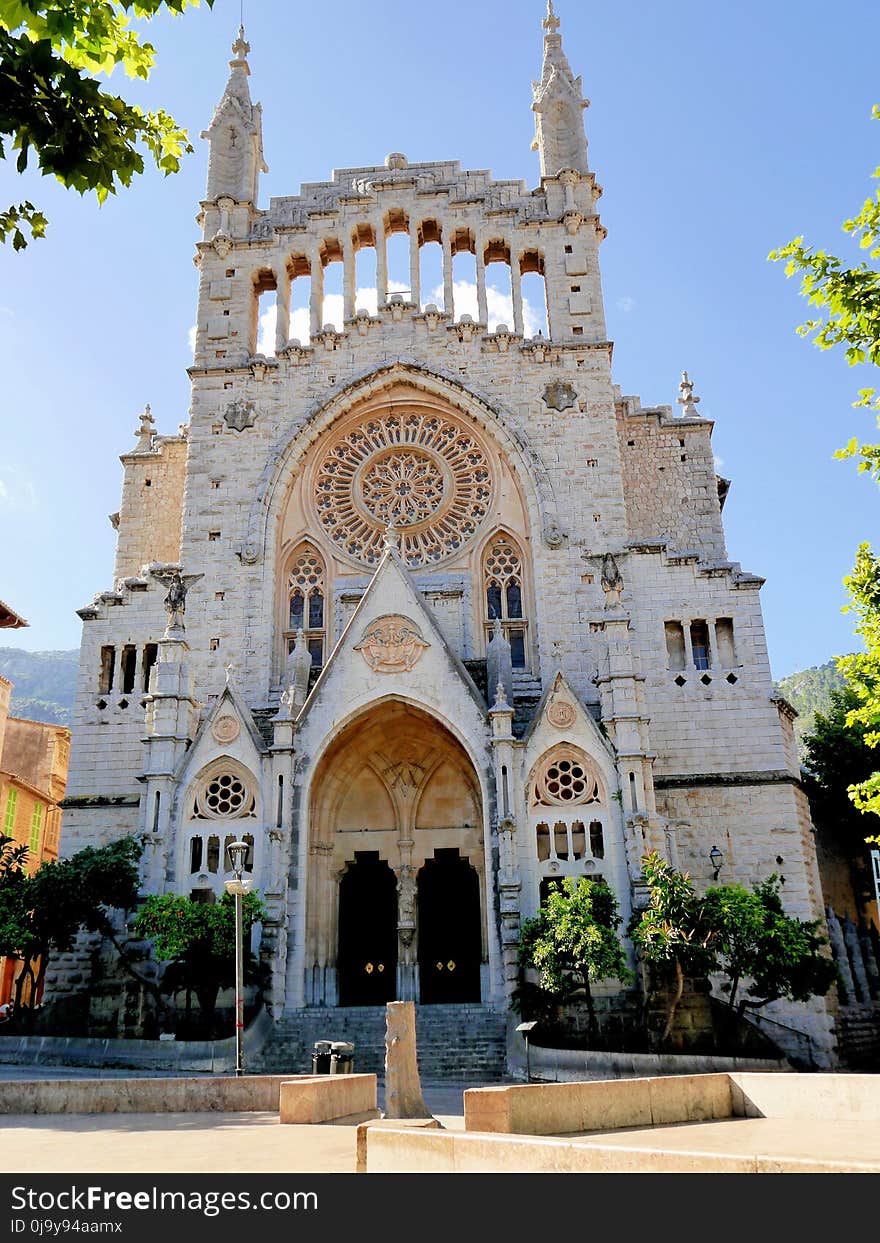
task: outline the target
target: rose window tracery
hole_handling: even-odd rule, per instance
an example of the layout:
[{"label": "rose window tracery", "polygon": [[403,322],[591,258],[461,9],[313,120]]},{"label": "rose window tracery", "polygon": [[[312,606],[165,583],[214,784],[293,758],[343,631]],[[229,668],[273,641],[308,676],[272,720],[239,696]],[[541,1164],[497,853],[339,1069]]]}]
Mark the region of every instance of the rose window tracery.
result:
[{"label": "rose window tracery", "polygon": [[600,798],[599,782],[586,763],[575,751],[567,751],[556,754],[542,766],[536,777],[534,787],[534,803],[560,806],[598,802]]},{"label": "rose window tracery", "polygon": [[431,565],[456,552],[474,536],[490,508],[493,486],[487,454],[471,431],[449,418],[413,411],[371,418],[352,428],[325,454],[315,475],[314,500],[320,523],[331,540],[347,554],[368,565],[377,563],[383,552],[382,535],[390,522],[400,531],[403,559],[412,567]]}]

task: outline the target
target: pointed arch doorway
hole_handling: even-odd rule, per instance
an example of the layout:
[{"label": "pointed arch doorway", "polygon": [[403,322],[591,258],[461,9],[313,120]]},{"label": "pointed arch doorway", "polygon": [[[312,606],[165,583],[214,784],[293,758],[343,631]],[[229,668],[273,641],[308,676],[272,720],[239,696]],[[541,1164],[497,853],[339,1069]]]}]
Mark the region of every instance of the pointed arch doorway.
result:
[{"label": "pointed arch doorway", "polygon": [[433,717],[412,705],[388,699],[357,718],[334,740],[315,770],[309,801],[309,847],[306,891],[305,998],[307,1005],[370,1005],[395,999],[450,1003],[479,1000],[488,983],[485,864],[481,790],[474,767],[460,743]]},{"label": "pointed arch doorway", "polygon": [[440,848],[425,863],[418,875],[419,983],[420,1001],[424,1004],[441,1004],[479,1002],[481,996],[480,973],[480,900],[478,875],[472,865],[454,848]]}]

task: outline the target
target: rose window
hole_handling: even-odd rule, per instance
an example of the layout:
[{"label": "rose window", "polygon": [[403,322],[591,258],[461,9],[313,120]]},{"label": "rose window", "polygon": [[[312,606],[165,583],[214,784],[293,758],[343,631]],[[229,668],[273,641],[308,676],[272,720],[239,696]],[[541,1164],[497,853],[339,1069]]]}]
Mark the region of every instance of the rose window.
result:
[{"label": "rose window", "polygon": [[193,814],[195,818],[238,818],[254,814],[255,806],[254,794],[236,773],[222,772],[205,782],[197,793]]},{"label": "rose window", "polygon": [[581,762],[579,757],[574,754],[563,754],[555,757],[542,768],[535,781],[535,803],[553,805],[580,804],[599,801],[598,781],[586,764]]},{"label": "rose window", "polygon": [[454,553],[473,538],[490,508],[493,487],[487,454],[470,430],[448,418],[414,411],[371,418],[352,428],[326,452],[315,475],[314,496],[318,517],[326,534],[343,552],[369,566],[377,563],[383,552],[383,533],[390,523],[400,532],[403,558],[413,568],[434,564]]},{"label": "rose window", "polygon": [[390,522],[399,527],[413,526],[430,518],[440,506],[443,500],[444,482],[443,472],[433,459],[418,451],[393,451],[369,466],[362,478],[361,489],[364,504],[371,514],[386,525]]}]

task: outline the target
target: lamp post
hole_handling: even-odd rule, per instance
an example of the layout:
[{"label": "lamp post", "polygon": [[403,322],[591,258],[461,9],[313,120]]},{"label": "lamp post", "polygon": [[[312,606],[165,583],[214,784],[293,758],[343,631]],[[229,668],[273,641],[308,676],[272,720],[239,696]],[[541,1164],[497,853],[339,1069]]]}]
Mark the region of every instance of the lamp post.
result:
[{"label": "lamp post", "polygon": [[718,880],[719,874],[724,861],[724,856],[716,844],[709,853],[709,859],[713,869],[713,880]]},{"label": "lamp post", "polygon": [[234,898],[235,924],[235,1016],[236,1076],[243,1075],[244,990],[243,908],[243,896],[251,891],[253,880],[243,878],[243,870],[249,847],[243,840],[230,843],[227,849],[233,872],[233,879],[225,881],[225,888]]}]

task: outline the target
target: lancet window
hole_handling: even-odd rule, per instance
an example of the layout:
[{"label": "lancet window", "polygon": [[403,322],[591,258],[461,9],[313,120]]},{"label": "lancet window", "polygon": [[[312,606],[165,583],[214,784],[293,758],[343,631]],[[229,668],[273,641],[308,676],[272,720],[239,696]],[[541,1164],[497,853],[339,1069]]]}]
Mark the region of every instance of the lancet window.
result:
[{"label": "lancet window", "polygon": [[288,576],[287,601],[284,636],[284,651],[286,656],[294,646],[297,631],[302,628],[314,666],[324,664],[326,633],[326,601],[325,568],[323,559],[313,545],[306,543],[299,546],[294,552]]},{"label": "lancet window", "polygon": [[525,615],[523,566],[521,553],[511,538],[505,534],[501,534],[489,542],[484,560],[484,591],[485,613],[484,621],[487,643],[490,636],[493,622],[497,619],[501,621],[502,629],[510,645],[513,667],[523,669],[528,666],[526,636],[528,621]]}]

